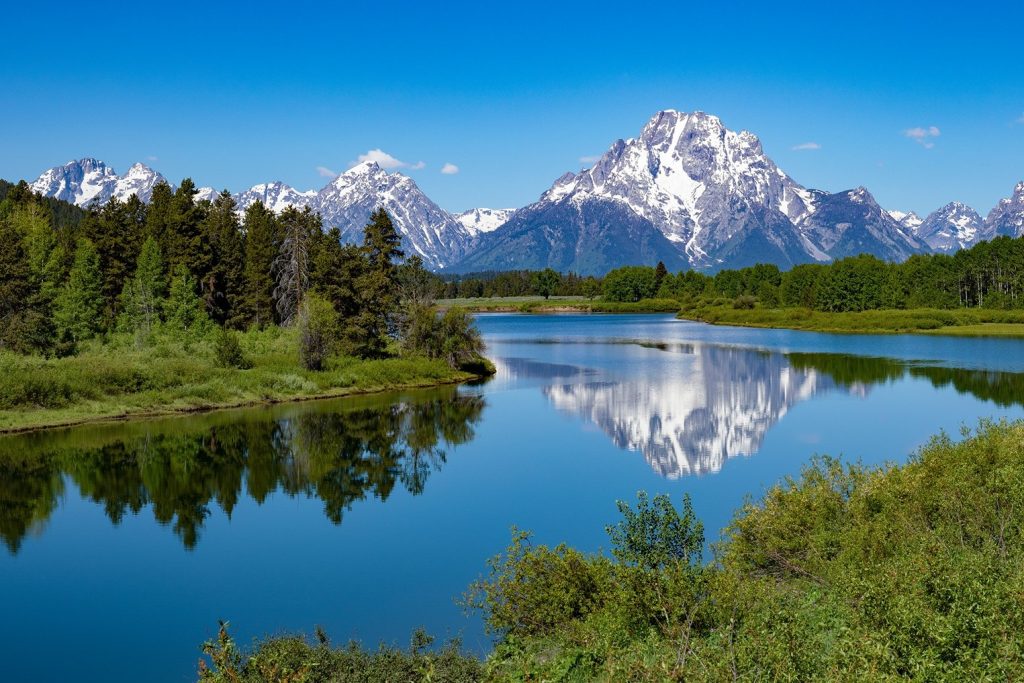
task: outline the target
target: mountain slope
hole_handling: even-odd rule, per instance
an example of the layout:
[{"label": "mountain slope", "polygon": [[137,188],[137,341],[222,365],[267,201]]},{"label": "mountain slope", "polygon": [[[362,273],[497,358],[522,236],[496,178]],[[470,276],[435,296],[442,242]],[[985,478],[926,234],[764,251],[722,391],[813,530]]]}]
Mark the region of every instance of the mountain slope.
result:
[{"label": "mountain slope", "polygon": [[915,229],[916,236],[927,244],[930,249],[937,252],[950,253],[971,246],[977,242],[983,226],[982,218],[974,209],[959,202],[952,202],[928,215]]},{"label": "mountain slope", "polygon": [[452,216],[465,227],[471,236],[475,236],[485,233],[492,232],[509,220],[515,209],[500,209],[477,208],[458,213]]},{"label": "mountain slope", "polygon": [[815,244],[835,259],[867,253],[888,261],[901,261],[913,254],[929,250],[927,246],[899,224],[889,213],[882,209],[871,194],[865,188],[861,187],[853,190],[820,196],[816,199],[814,212],[803,221],[801,228]]},{"label": "mountain slope", "polygon": [[407,255],[419,255],[428,267],[439,269],[452,264],[464,256],[471,241],[471,234],[464,225],[429,199],[412,179],[400,173],[387,173],[375,162],[363,162],[336,177],[311,200],[311,206],[321,213],[325,227],[339,227],[344,241],[359,242],[362,238],[362,230],[374,210],[383,207],[389,214],[402,236],[403,247]]},{"label": "mountain slope", "polygon": [[585,275],[603,274],[612,268],[625,264],[653,265],[662,260],[671,271],[687,268],[685,257],[650,221],[638,215],[627,205],[620,201],[598,197],[575,196],[552,202],[541,202],[516,211],[509,221],[492,233],[482,235],[474,251],[457,265],[459,272],[498,270],[553,268],[562,272],[570,271]]},{"label": "mountain slope", "polygon": [[1009,198],[1002,199],[992,210],[986,218],[982,229],[983,239],[989,239],[1001,235],[1013,237],[1018,237],[1024,235],[1024,180],[1015,186],[1013,193]]}]

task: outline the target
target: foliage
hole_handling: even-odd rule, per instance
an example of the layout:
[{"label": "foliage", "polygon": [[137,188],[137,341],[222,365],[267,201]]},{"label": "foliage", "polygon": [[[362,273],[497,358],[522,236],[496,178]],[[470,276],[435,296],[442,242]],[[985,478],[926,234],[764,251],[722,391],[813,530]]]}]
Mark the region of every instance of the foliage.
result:
[{"label": "foliage", "polygon": [[544,297],[544,299],[548,299],[556,290],[560,280],[560,276],[558,272],[550,268],[533,274],[533,287],[534,291]]},{"label": "foliage", "polygon": [[657,292],[657,278],[654,268],[638,266],[627,266],[610,271],[605,277],[603,283],[603,291],[605,299],[618,302],[634,302],[649,298],[653,298]]},{"label": "foliage", "polygon": [[484,670],[479,660],[463,652],[459,640],[450,641],[436,651],[429,649],[435,640],[421,630],[414,632],[409,648],[404,650],[382,643],[376,650],[368,651],[353,640],[343,647],[333,648],[323,630],[316,628],[316,642],[300,637],[281,637],[267,639],[257,645],[251,654],[244,655],[227,632],[227,625],[222,622],[216,639],[203,644],[203,652],[209,660],[199,660],[199,681],[211,683],[261,683],[271,681],[277,683],[385,683],[427,681],[444,681],[448,683],[466,683],[483,680]]},{"label": "foliage", "polygon": [[468,311],[459,307],[452,307],[438,315],[431,305],[412,303],[406,318],[405,323],[400,333],[400,339],[406,351],[445,361],[451,368],[464,368],[482,365],[482,358],[485,348],[483,340]]},{"label": "foliage", "polygon": [[231,330],[222,328],[216,333],[214,344],[214,357],[218,366],[229,368],[248,369],[252,367],[252,361],[246,356],[239,340],[238,334]]},{"label": "foliage", "polygon": [[306,296],[302,303],[298,319],[299,345],[299,360],[304,369],[316,371],[322,370],[327,359],[332,353],[337,344],[338,332],[338,316],[332,305],[320,295],[313,293]]},{"label": "foliage", "polygon": [[119,323],[120,329],[134,333],[137,345],[147,343],[160,320],[160,312],[166,287],[161,253],[157,241],[150,237],[143,243],[132,280],[126,283],[121,296],[121,314]]},{"label": "foliage", "polygon": [[277,283],[274,293],[278,318],[286,325],[291,324],[300,310],[304,296],[310,285],[310,252],[315,236],[321,227],[321,218],[308,207],[302,210],[289,206],[280,214],[279,219],[282,240],[278,255],[274,263]]},{"label": "foliage", "polygon": [[75,342],[80,342],[91,338],[99,331],[102,319],[103,302],[101,273],[98,254],[90,241],[82,239],[76,251],[74,262],[67,281],[62,288],[55,302],[54,319],[59,334],[68,336]]}]

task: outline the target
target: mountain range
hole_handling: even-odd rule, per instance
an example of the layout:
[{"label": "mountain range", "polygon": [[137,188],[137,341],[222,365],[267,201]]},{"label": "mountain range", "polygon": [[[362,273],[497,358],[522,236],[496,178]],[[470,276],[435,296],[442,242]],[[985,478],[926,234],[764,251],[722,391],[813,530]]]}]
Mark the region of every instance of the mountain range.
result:
[{"label": "mountain range", "polygon": [[[388,173],[373,161],[357,164],[318,190],[300,191],[281,182],[263,183],[233,195],[241,211],[258,200],[278,213],[288,206],[309,207],[321,214],[325,228],[338,227],[344,241],[357,241],[372,211],[381,206],[392,216],[408,254],[418,254],[431,269],[452,272],[544,268],[598,275],[620,265],[665,263],[670,270],[692,268],[710,272],[768,261],[783,268],[866,253],[897,262],[917,253],[950,253],[998,235],[1024,235],[1024,181],[983,219],[973,208],[954,201],[922,219],[913,213],[884,210],[865,187],[833,193],[801,186],[767,157],[756,135],[727,129],[718,117],[701,112],[686,113],[669,110],[656,113],[636,138],[615,141],[592,167],[560,176],[536,202],[515,210],[479,208],[450,214],[425,195],[412,178],[399,172]],[[145,202],[163,175],[142,164],[135,164],[122,176],[97,159],[86,158],[47,170],[32,183],[32,190],[85,207],[136,194]],[[197,199],[214,199],[218,193],[209,187],[198,190]]]}]

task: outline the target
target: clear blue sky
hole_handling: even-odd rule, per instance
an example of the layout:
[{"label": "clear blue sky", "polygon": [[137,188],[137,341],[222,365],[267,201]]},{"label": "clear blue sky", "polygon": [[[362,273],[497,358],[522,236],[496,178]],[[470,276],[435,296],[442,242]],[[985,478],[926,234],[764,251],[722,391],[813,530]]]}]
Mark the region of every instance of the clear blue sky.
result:
[{"label": "clear blue sky", "polygon": [[[834,191],[865,184],[884,206],[926,212],[957,198],[985,213],[1024,176],[1024,2],[926,3],[766,3],[752,8],[735,3],[447,3],[308,3],[294,1],[219,7],[204,3],[21,3],[4,7],[0,45],[0,178],[33,178],[45,168],[82,156],[97,156],[123,172],[134,160],[148,163],[175,181],[190,174],[199,184],[236,190],[277,178],[304,190],[325,184],[318,167],[339,171],[373,148],[423,169],[406,171],[444,208],[521,206],[534,200],[558,175],[581,167],[580,158],[602,153],[615,138],[633,136],[658,109],[703,110],[720,115],[729,128],[754,131],[777,163],[800,183]],[[446,162],[459,167],[454,175],[439,172]],[[809,142],[821,149],[792,149]],[[919,139],[905,135],[919,127]]]}]

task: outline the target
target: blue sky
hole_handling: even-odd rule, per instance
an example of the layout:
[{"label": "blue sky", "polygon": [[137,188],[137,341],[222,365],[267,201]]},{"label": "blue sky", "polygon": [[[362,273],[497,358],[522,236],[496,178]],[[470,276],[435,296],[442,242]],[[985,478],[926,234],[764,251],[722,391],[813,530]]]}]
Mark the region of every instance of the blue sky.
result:
[{"label": "blue sky", "polygon": [[[296,1],[213,7],[203,3],[47,3],[42,13],[26,2],[4,8],[0,56],[0,178],[34,178],[42,169],[82,156],[97,156],[123,172],[134,160],[146,162],[175,181],[188,174],[200,184],[239,190],[275,178],[305,190],[326,184],[318,168],[339,171],[376,148],[409,165],[407,171],[436,202],[449,210],[523,205],[532,201],[565,171],[581,168],[581,158],[600,154],[617,138],[635,136],[652,113],[664,108],[707,111],[719,115],[728,127],[756,132],[771,158],[803,185],[835,191],[865,184],[885,207],[927,212],[951,200],[964,200],[984,214],[1024,176],[1024,3],[971,3],[960,8],[938,3],[765,3],[621,3],[354,3],[348,7]],[[458,173],[440,173],[446,163],[458,166]],[[793,149],[811,142],[819,149]]]}]

